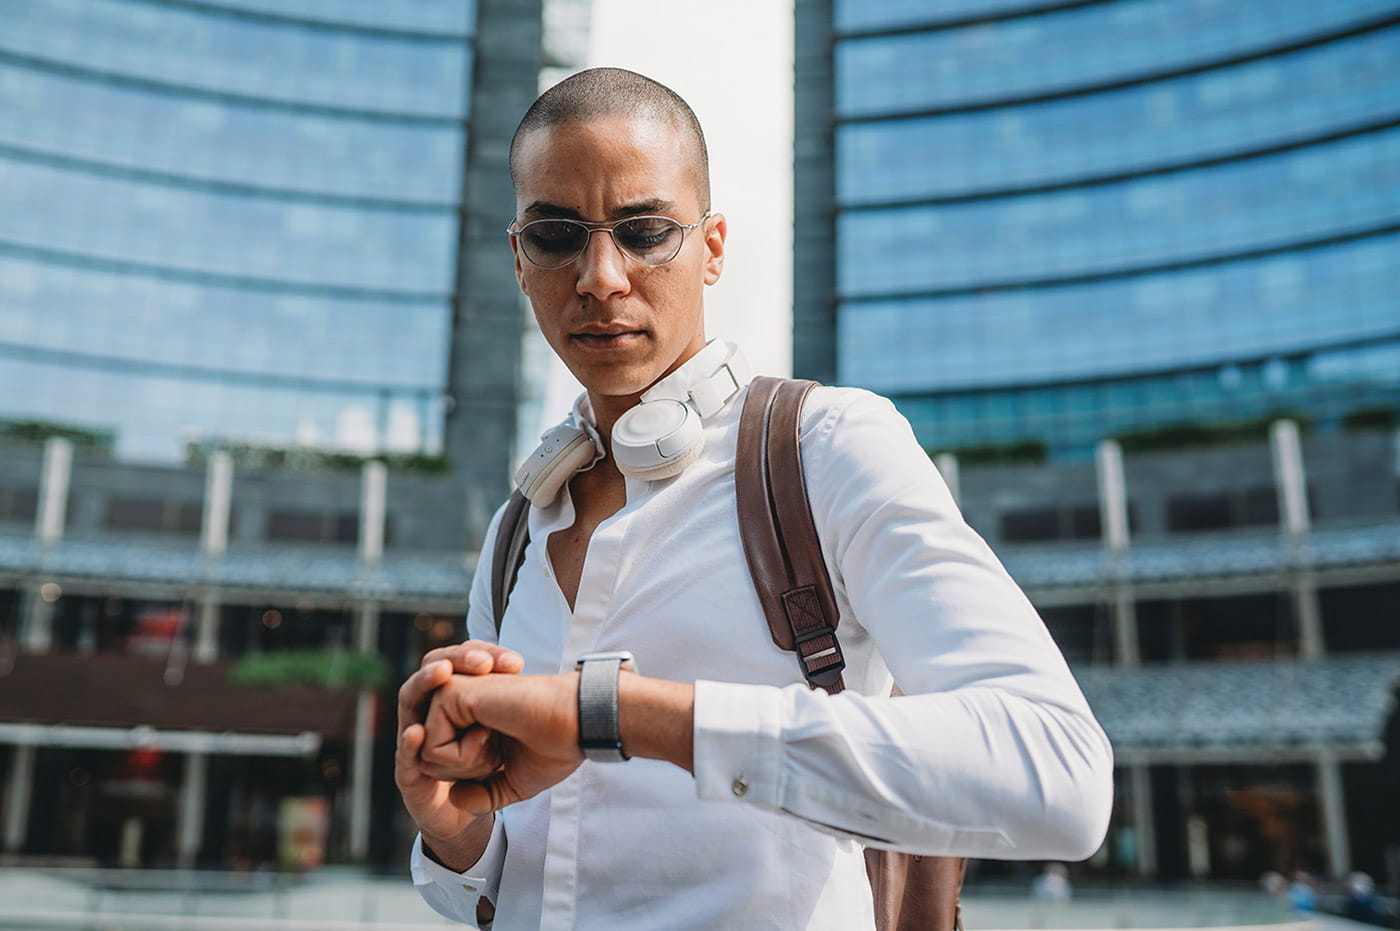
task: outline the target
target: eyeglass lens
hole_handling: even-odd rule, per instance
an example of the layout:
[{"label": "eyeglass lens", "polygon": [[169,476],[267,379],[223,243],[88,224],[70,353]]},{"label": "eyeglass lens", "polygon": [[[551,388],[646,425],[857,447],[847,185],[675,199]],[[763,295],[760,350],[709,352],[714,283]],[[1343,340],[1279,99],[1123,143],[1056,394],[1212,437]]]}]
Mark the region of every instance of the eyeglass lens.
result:
[{"label": "eyeglass lens", "polygon": [[[663,217],[636,217],[620,221],[610,228],[614,243],[632,258],[645,265],[662,265],[674,259],[681,247],[684,229],[677,221]],[[557,267],[567,264],[586,249],[590,238],[590,228],[576,221],[565,219],[543,219],[526,224],[517,235],[527,258],[541,267]]]}]

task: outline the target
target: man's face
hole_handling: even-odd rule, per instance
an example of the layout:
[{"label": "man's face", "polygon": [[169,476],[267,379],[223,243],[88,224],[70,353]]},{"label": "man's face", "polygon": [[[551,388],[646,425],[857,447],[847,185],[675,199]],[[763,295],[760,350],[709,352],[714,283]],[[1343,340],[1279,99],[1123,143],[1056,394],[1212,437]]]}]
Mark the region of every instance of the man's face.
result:
[{"label": "man's face", "polygon": [[[550,345],[594,399],[636,396],[704,347],[703,288],[717,280],[722,270],[725,220],[717,215],[685,234],[679,254],[668,265],[645,266],[620,253],[608,232],[594,232],[582,254],[562,268],[544,269],[532,265],[521,252],[518,237],[511,236],[519,285],[531,302],[539,326]],[[517,158],[517,227],[541,218],[566,218],[606,224],[631,216],[661,215],[689,226],[703,216],[693,159],[680,132],[665,122],[608,117],[534,131],[522,139]]]}]

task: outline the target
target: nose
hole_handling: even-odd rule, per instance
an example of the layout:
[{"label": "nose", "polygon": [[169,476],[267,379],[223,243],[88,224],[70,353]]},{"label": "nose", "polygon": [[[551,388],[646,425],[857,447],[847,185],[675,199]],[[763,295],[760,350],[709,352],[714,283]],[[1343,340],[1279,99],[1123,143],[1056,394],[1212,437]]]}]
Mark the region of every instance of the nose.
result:
[{"label": "nose", "polygon": [[577,293],[603,299],[627,292],[630,286],[627,267],[628,261],[616,247],[609,230],[593,230],[584,250],[574,261],[577,272]]}]

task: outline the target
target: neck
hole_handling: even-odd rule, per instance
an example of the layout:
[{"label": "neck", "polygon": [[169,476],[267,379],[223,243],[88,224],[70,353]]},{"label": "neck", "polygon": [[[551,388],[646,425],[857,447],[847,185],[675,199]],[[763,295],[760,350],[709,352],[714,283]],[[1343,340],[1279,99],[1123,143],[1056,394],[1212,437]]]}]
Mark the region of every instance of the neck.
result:
[{"label": "neck", "polygon": [[640,402],[641,393],[621,396],[603,395],[590,390],[588,394],[596,427],[611,458],[611,434],[614,423],[626,412]]}]

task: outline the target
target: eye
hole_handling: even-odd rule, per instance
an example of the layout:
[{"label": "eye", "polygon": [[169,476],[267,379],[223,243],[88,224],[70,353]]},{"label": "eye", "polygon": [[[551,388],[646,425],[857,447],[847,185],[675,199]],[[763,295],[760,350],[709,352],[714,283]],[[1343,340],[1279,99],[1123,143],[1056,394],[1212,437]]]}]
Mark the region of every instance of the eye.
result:
[{"label": "eye", "polygon": [[527,249],[540,254],[573,254],[581,250],[587,231],[579,224],[566,220],[540,220],[528,224],[520,231],[519,236],[524,239]]},{"label": "eye", "polygon": [[614,235],[624,248],[646,253],[665,251],[680,232],[680,228],[674,221],[659,217],[641,217],[620,222],[614,229]]}]

